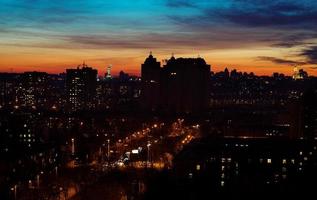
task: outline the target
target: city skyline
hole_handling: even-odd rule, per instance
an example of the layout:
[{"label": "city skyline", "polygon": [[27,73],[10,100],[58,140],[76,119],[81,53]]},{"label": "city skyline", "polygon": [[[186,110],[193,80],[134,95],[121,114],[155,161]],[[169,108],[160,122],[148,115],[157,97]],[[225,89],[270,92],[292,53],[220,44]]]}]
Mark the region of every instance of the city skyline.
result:
[{"label": "city skyline", "polygon": [[45,71],[51,73],[57,73],[64,72],[66,68],[75,67],[84,60],[91,66],[98,69],[100,75],[104,74],[108,65],[112,63],[115,74],[122,70],[135,75],[140,75],[140,66],[148,52],[152,51],[159,61],[170,58],[172,53],[177,57],[203,57],[215,72],[221,71],[226,67],[240,71],[253,72],[258,75],[270,75],[274,72],[283,73],[290,76],[293,72],[293,66],[298,65],[313,76],[317,76],[316,63],[316,41],[317,35],[314,20],[317,15],[317,3],[310,1],[273,1],[259,2],[236,0],[229,0],[224,2],[216,1],[209,2],[204,0],[196,1],[172,0],[146,1],[140,0],[133,3],[110,1],[38,1],[34,0],[14,1],[2,0],[0,11],[0,37],[3,38],[0,43],[1,72]]},{"label": "city skyline", "polygon": [[[45,73],[53,75],[64,74],[69,70],[75,70],[80,68],[85,67],[91,68],[97,70],[97,79],[102,77],[106,78],[110,71],[110,77],[119,77],[121,73],[135,77],[141,77],[142,73],[142,63],[140,64],[141,68],[137,70],[131,72],[130,70],[124,71],[126,69],[118,69],[112,70],[113,66],[112,63],[105,68],[101,69],[98,67],[88,65],[84,60],[81,64],[77,64],[73,66],[66,66],[63,70],[59,72],[55,71],[46,71],[39,69],[40,70],[34,69],[27,69],[19,71],[15,71],[13,67],[8,71],[3,71],[2,72],[0,68],[0,73],[16,74],[31,73]],[[241,73],[249,73],[253,75],[261,77],[262,76],[273,76],[277,74],[281,74],[290,77],[294,78],[294,74],[297,74],[299,70],[300,70],[308,74],[307,75],[312,77],[316,77],[315,73],[310,74],[304,71],[308,69],[302,67],[302,66],[295,65],[285,74],[282,72],[272,71],[272,74],[266,73],[256,73],[253,71],[239,71],[239,68],[228,66],[223,67],[225,68],[214,70],[210,69],[211,75],[221,73],[228,71],[231,72],[235,71]],[[163,63],[159,66],[162,70],[169,59],[158,60],[159,63]],[[189,57],[185,59],[196,59],[200,58],[205,59],[198,55],[198,57]],[[171,58],[175,58],[172,52]],[[148,54],[152,56],[152,51]],[[176,57],[182,59],[185,57]]]},{"label": "city skyline", "polygon": [[216,199],[287,199],[296,197],[301,200],[316,195],[317,171],[317,1],[306,0],[124,0],[0,0],[0,199],[7,200],[111,200],[191,200],[211,198]]}]

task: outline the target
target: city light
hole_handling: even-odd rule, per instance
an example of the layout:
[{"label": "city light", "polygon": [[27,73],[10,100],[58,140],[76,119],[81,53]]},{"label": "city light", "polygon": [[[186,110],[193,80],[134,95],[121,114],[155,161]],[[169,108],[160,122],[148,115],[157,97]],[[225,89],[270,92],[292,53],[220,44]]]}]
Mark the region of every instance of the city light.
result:
[{"label": "city light", "polygon": [[317,44],[317,4],[314,0],[291,1],[282,0],[250,1],[237,0],[215,1],[198,0],[86,1],[57,1],[14,0],[0,2],[0,116],[0,200],[38,200],[113,199],[128,200],[179,199],[189,200],[204,199],[293,199],[310,199],[316,196],[317,174]]}]

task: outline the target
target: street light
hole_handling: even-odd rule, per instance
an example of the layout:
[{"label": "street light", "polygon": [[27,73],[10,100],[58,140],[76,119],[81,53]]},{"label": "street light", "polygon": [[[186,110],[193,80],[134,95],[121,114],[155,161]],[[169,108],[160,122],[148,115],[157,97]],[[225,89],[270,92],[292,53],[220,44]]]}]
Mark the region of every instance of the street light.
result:
[{"label": "street light", "polygon": [[15,186],[11,188],[11,191],[13,191],[14,197],[14,199],[17,199],[17,185],[13,185]]},{"label": "street light", "polygon": [[73,138],[71,139],[72,145],[71,149],[73,156],[75,152],[75,139]]},{"label": "street light", "polygon": [[107,154],[108,160],[109,162],[110,154],[110,139],[107,139]]},{"label": "street light", "polygon": [[150,164],[150,148],[151,144],[149,140],[147,144],[147,168]]}]

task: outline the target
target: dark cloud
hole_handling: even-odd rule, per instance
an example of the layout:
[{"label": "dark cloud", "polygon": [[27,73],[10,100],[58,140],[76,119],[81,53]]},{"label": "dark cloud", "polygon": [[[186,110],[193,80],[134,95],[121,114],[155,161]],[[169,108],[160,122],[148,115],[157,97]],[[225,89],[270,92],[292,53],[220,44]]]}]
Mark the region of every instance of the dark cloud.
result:
[{"label": "dark cloud", "polygon": [[303,56],[307,59],[307,61],[308,63],[313,64],[317,64],[317,46],[312,46],[308,47],[302,50],[302,52],[298,55]]},{"label": "dark cloud", "polygon": [[[222,15],[230,21],[237,24],[250,27],[268,27],[289,28],[287,29],[294,28],[301,28],[310,27],[316,29],[315,25],[317,17],[317,12],[310,11],[306,12],[295,13],[292,15],[287,14],[270,10],[262,10],[257,11],[252,11],[248,12],[244,11],[239,11],[231,13],[227,13]],[[262,14],[265,12],[267,14]]]},{"label": "dark cloud", "polygon": [[267,40],[271,40],[273,42],[272,47],[276,47],[289,48],[297,46],[304,46],[312,44],[308,42],[305,41],[312,39],[317,38],[317,33],[312,33],[306,32],[300,31],[302,32],[296,32],[290,35],[282,35],[281,37],[277,37],[277,41],[274,41],[273,38]]},{"label": "dark cloud", "polygon": [[246,33],[247,39],[243,40],[250,42],[241,43],[241,41],[238,37],[238,34],[233,35],[230,33],[226,33],[218,34],[218,32],[213,33],[203,34],[194,34],[178,33],[177,35],[173,34],[166,34],[148,33],[128,35],[123,36],[91,35],[69,35],[63,39],[76,46],[80,46],[82,48],[112,48],[149,49],[149,48],[156,49],[168,49],[166,48],[180,49],[192,52],[194,49],[199,50],[222,49],[229,48],[240,48],[253,43],[251,42],[257,40]]},{"label": "dark cloud", "polygon": [[253,1],[245,0],[234,0],[229,5],[231,6],[217,7],[209,6],[199,7],[201,11],[201,15],[180,17],[175,20],[179,20],[183,23],[188,22],[189,25],[203,26],[212,25],[219,23],[225,25],[224,23],[232,23],[240,26],[251,27],[272,27],[280,29],[289,29],[293,28],[304,29],[310,28],[317,30],[315,25],[317,17],[317,3],[310,6],[305,6],[305,0],[303,2],[295,1],[269,1],[251,0]]},{"label": "dark cloud", "polygon": [[304,43],[301,41],[290,41],[288,42],[280,42],[272,44],[271,46],[274,47],[289,48],[302,45],[307,44],[308,43]]},{"label": "dark cloud", "polygon": [[278,58],[274,57],[260,56],[256,58],[257,60],[268,61],[272,62],[276,64],[287,65],[302,65],[306,64],[306,62],[296,61],[285,59]]}]

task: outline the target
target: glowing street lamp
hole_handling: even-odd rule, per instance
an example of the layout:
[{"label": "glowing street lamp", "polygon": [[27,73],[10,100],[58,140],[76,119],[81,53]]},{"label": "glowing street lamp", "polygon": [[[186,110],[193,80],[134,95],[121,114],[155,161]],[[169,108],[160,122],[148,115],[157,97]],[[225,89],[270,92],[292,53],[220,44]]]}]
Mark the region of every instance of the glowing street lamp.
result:
[{"label": "glowing street lamp", "polygon": [[107,155],[109,161],[110,155],[110,139],[107,139]]},{"label": "glowing street lamp", "polygon": [[14,198],[15,199],[17,199],[17,185],[14,185],[11,189],[12,192],[13,190]]},{"label": "glowing street lamp", "polygon": [[148,141],[147,146],[147,166],[151,165],[150,164],[150,148],[151,144],[150,141]]},{"label": "glowing street lamp", "polygon": [[71,151],[74,156],[75,153],[75,140],[73,137],[71,140],[72,144]]}]

